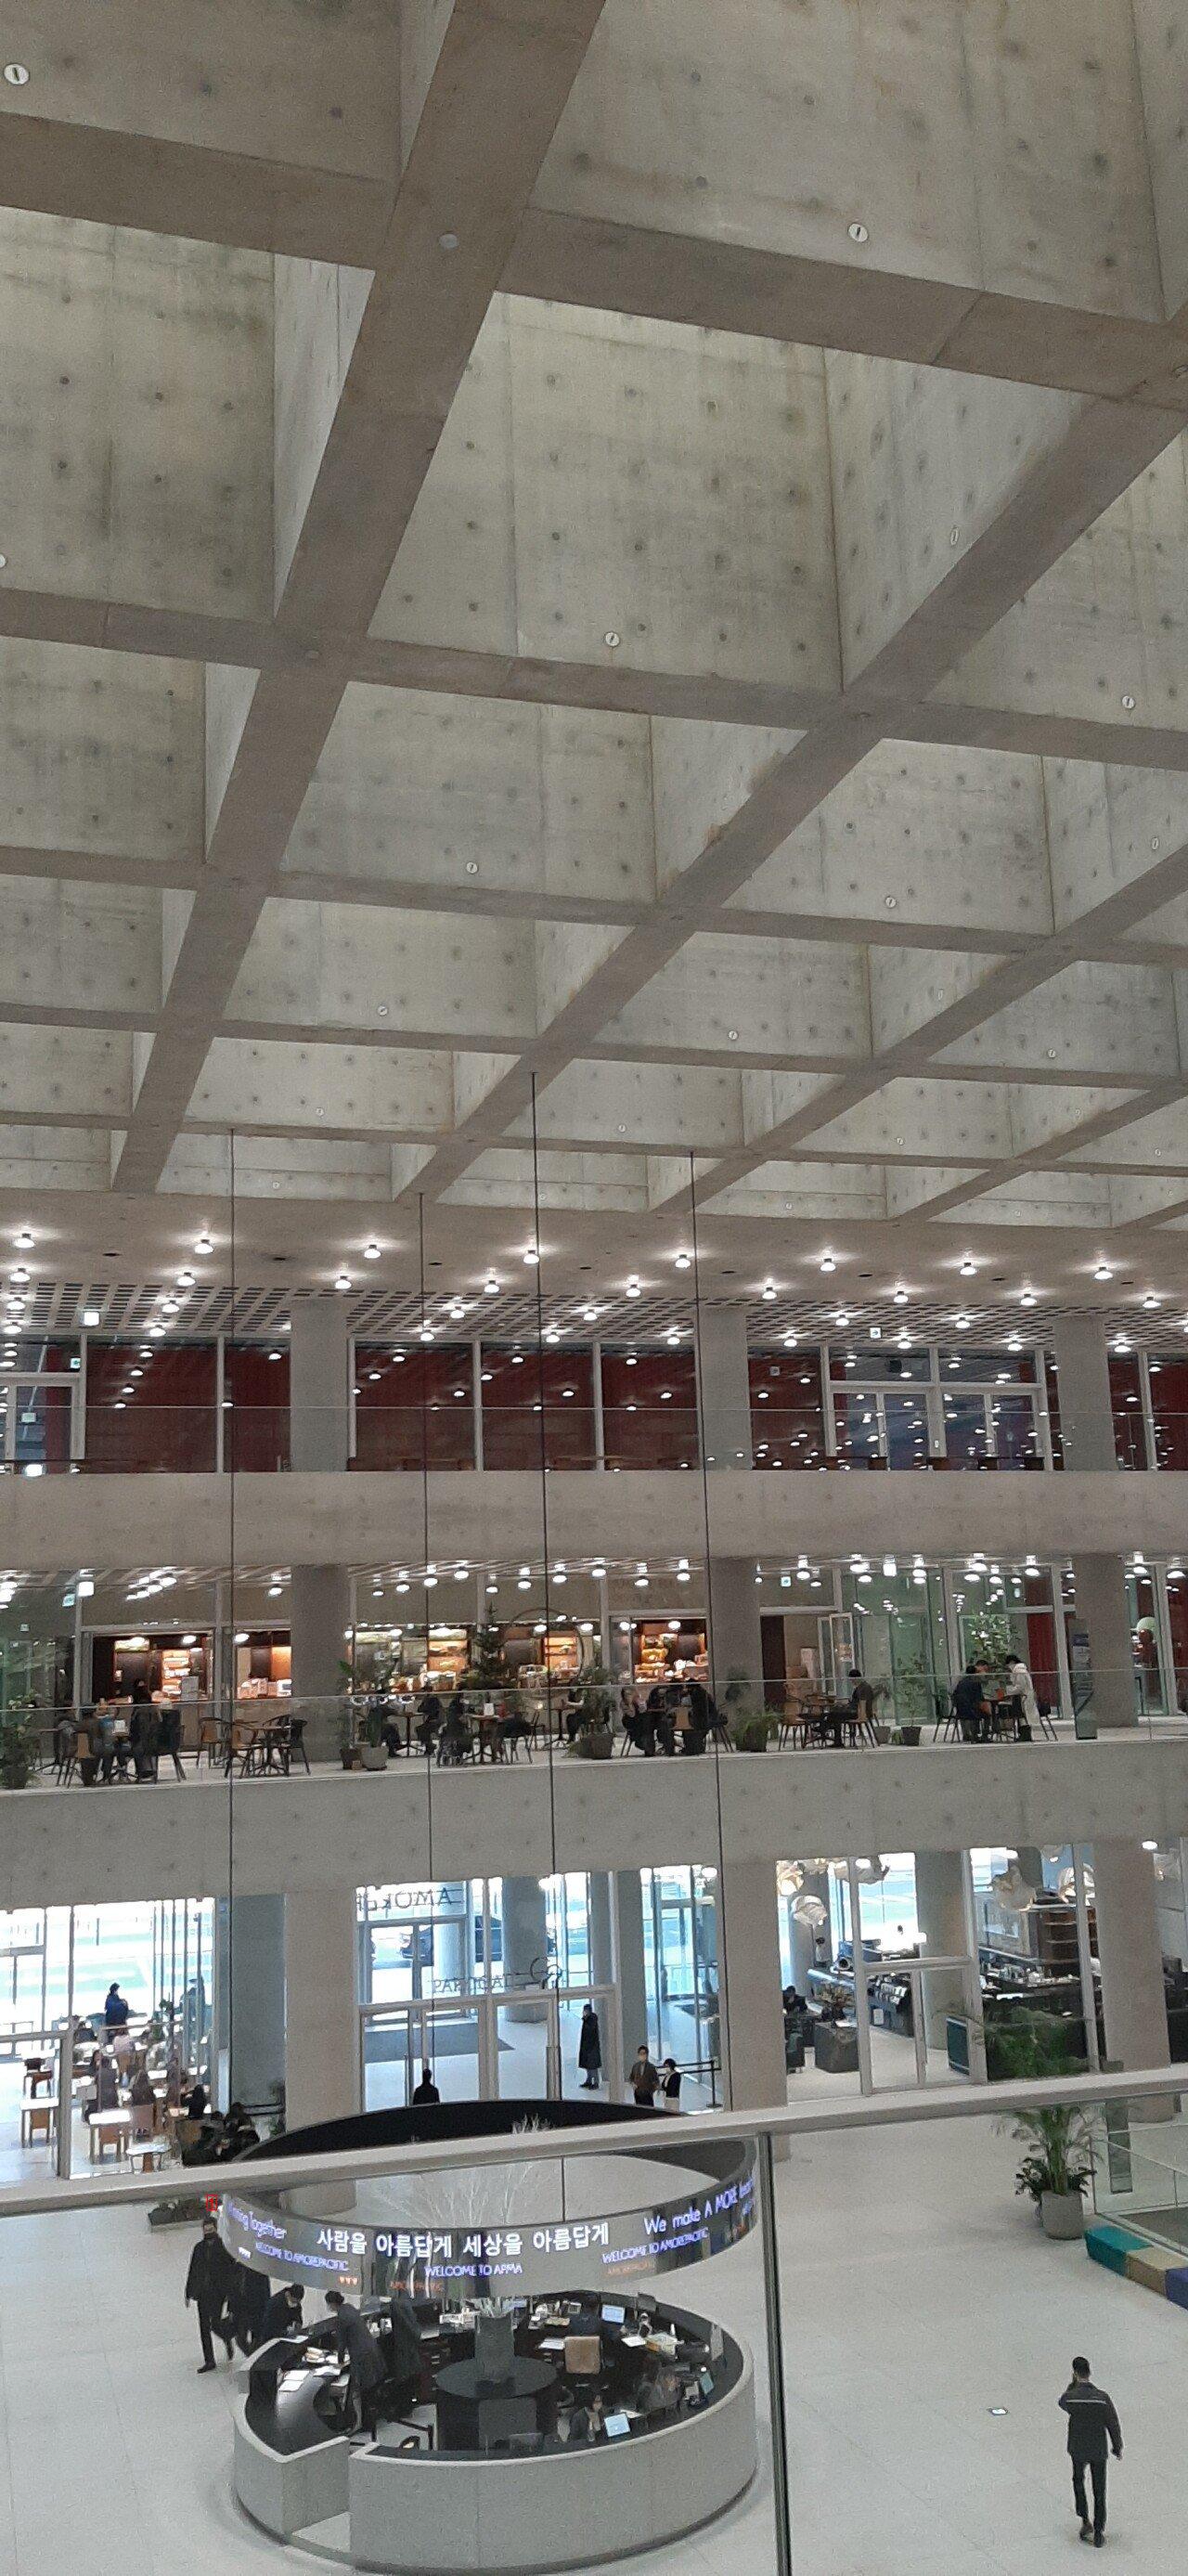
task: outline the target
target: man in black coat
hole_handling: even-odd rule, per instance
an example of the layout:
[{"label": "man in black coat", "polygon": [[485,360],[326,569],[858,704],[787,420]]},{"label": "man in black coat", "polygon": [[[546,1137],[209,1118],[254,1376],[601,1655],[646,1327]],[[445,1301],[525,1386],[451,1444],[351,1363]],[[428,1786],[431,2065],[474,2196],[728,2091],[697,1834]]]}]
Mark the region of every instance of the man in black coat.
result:
[{"label": "man in black coat", "polygon": [[229,2360],[233,2353],[232,2331],[225,2312],[229,2283],[229,2260],[220,2239],[215,2218],[207,2217],[203,2222],[201,2235],[192,2250],[185,2287],[185,2305],[197,2305],[203,2359],[198,2375],[216,2368],[212,2337],[215,2333],[224,2341]]},{"label": "man in black coat", "polygon": [[[1057,2401],[1068,2418],[1068,2451],[1072,2466],[1075,2507],[1080,2519],[1080,2539],[1101,2548],[1104,2544],[1106,2513],[1106,2483],[1108,2454],[1111,2449],[1116,2459],[1122,2456],[1122,2439],[1118,2415],[1110,2397],[1091,2382],[1089,2361],[1081,2354],[1072,2359],[1073,2381]],[[1086,2490],[1086,2468],[1090,2473],[1093,2497],[1093,2517],[1090,2523]]]},{"label": "man in black coat", "polygon": [[385,2377],[384,2364],[376,2341],[358,2308],[337,2290],[326,2293],[326,2303],[334,2322],[338,2359],[349,2367],[351,2391],[357,2405],[362,2432],[374,2435],[378,2419],[380,2391]]},{"label": "man in black coat", "polygon": [[286,2283],[270,2297],[261,2321],[259,2343],[263,2344],[277,2338],[301,2333],[303,2325],[303,2292],[298,2284]]}]

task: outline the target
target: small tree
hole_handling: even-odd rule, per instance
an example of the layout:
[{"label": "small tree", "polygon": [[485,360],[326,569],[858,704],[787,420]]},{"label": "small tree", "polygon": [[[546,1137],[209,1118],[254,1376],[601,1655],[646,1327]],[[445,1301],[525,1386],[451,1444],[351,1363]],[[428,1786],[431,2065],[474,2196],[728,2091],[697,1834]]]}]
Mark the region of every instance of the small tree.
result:
[{"label": "small tree", "polygon": [[970,1660],[983,1660],[994,1670],[1001,1670],[1014,1652],[1014,1638],[1013,1623],[1009,1613],[984,1607],[967,1618],[965,1625]]}]

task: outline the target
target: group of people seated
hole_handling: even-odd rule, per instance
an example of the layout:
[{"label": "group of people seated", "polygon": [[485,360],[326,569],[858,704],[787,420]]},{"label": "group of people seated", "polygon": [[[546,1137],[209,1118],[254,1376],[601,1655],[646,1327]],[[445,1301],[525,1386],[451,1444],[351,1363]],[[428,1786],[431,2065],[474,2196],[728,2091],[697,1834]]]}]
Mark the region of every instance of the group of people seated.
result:
[{"label": "group of people seated", "polygon": [[704,1752],[711,1734],[724,1733],[724,1722],[713,1697],[703,1681],[691,1678],[654,1684],[645,1695],[639,1685],[624,1685],[620,1694],[620,1717],[622,1728],[631,1746],[646,1755]]},{"label": "group of people seated", "polygon": [[1049,1712],[1041,1708],[1032,1675],[1022,1657],[1011,1655],[1003,1672],[995,1674],[987,1657],[972,1657],[951,1691],[951,1713],[965,1742],[989,1742],[1006,1729],[1026,1741],[1039,1732]]},{"label": "group of people seated", "polygon": [[181,1710],[176,1702],[155,1703],[146,1681],[137,1679],[127,1703],[102,1698],[75,1713],[60,1711],[54,1725],[54,1767],[60,1777],[75,1763],[83,1785],[132,1780],[140,1783],[157,1779],[161,1757],[171,1760],[176,1777],[184,1777],[181,1759]]}]

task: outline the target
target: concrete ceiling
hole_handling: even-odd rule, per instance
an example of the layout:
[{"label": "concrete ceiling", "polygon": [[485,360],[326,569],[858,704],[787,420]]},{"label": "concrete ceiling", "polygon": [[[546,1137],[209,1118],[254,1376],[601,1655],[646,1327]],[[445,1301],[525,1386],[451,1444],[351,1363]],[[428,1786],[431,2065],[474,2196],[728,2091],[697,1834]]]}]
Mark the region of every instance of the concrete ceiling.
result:
[{"label": "concrete ceiling", "polygon": [[377,1231],[407,1287],[420,1199],[457,1280],[542,1234],[573,1277],[663,1265],[697,1213],[721,1273],[803,1289],[822,1247],[941,1298],[966,1244],[997,1274],[1085,1295],[1103,1246],[1170,1295],[1188,1295],[1188,27],[1172,0],[926,0],[910,14],[828,0],[352,0],[197,10],[109,0],[93,21],[62,0],[7,11],[0,160],[0,1219],[33,1223],[62,1280],[164,1275],[235,1190],[244,1275],[316,1280]]}]

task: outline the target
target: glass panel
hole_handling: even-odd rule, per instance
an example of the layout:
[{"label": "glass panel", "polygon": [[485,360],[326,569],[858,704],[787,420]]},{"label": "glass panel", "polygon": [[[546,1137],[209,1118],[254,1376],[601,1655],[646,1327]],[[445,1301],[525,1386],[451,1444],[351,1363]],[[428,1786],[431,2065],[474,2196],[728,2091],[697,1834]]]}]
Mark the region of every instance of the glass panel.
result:
[{"label": "glass panel", "polygon": [[[626,1351],[602,1348],[602,1397],[605,1455],[607,1468],[695,1467],[699,1462],[696,1373],[692,1349]],[[713,1433],[711,1425],[706,1433],[713,1450]]]},{"label": "glass panel", "polygon": [[882,1398],[886,1452],[892,1469],[914,1468],[926,1465],[929,1456],[928,1435],[927,1396],[922,1388],[916,1395],[885,1394]]},{"label": "glass panel", "polygon": [[853,1378],[861,1382],[927,1381],[931,1373],[931,1359],[927,1347],[911,1350],[887,1349],[869,1345],[849,1344],[843,1346],[831,1346],[829,1352],[829,1372],[832,1379]]},{"label": "glass panel", "polygon": [[473,2102],[483,2098],[484,2087],[480,2079],[480,2004],[459,2002],[428,2005],[411,2004],[363,2017],[364,2108],[371,2110],[387,2107],[409,2107],[426,2068],[442,2102]]},{"label": "glass panel", "polygon": [[225,1350],[224,1423],[224,1456],[227,1467],[237,1472],[271,1472],[287,1470],[290,1458],[289,1399],[289,1357],[287,1348],[280,1345],[227,1345]]},{"label": "glass panel", "polygon": [[957,1383],[979,1383],[984,1385],[1031,1384],[1035,1382],[1036,1370],[1034,1353],[1028,1349],[1016,1353],[1006,1349],[991,1351],[960,1346],[956,1348],[945,1347],[938,1350],[938,1365],[942,1377],[950,1377]]},{"label": "glass panel", "polygon": [[1141,1362],[1138,1355],[1110,1353],[1108,1367],[1116,1453],[1119,1466],[1143,1470],[1147,1464],[1146,1432],[1142,1406]]},{"label": "glass panel", "polygon": [[878,1400],[874,1391],[868,1392],[834,1393],[837,1456],[851,1465],[870,1466],[879,1464],[881,1460]]},{"label": "glass panel", "polygon": [[1154,1463],[1158,1468],[1188,1472],[1188,1361],[1170,1354],[1149,1359],[1148,1370],[1154,1433]]},{"label": "glass panel", "polygon": [[951,1466],[960,1467],[981,1463],[992,1454],[989,1434],[987,1429],[985,1399],[979,1395],[946,1391],[942,1399],[947,1458]]},{"label": "glass panel", "polygon": [[1159,1627],[1158,1608],[1153,1577],[1146,1575],[1127,1577],[1127,1589],[1133,1635],[1136,1699],[1139,1714],[1164,1713],[1168,1705]]},{"label": "glass panel", "polygon": [[824,1422],[820,1370],[815,1352],[804,1354],[753,1353],[750,1359],[751,1424],[754,1445],[753,1462],[756,1467],[818,1467],[824,1460]]},{"label": "glass panel", "polygon": [[212,1472],[216,1459],[216,1404],[217,1352],[214,1344],[164,1347],[145,1340],[118,1345],[87,1343],[85,1465],[89,1472],[154,1470]]},{"label": "glass panel", "polygon": [[494,2004],[497,2066],[497,2091],[502,2098],[544,2099],[549,2097],[551,2000],[548,1996],[516,1996],[508,1999],[498,1998]]},{"label": "glass panel", "polygon": [[431,1469],[464,1470],[474,1466],[473,1351],[468,1343],[429,1349],[363,1345],[356,1349],[354,1466],[358,1469],[419,1471],[425,1462]]},{"label": "glass panel", "polygon": [[540,1471],[542,1452],[542,1406],[544,1417],[544,1461],[549,1468],[589,1468],[595,1464],[592,1351],[578,1348],[571,1351],[520,1351],[483,1344],[481,1358],[483,1455],[486,1468]]},{"label": "glass panel", "polygon": [[1034,1419],[1032,1398],[1024,1393],[990,1397],[990,1409],[995,1453],[1001,1466],[1019,1468],[1039,1456],[1039,1447]]}]

